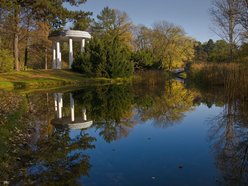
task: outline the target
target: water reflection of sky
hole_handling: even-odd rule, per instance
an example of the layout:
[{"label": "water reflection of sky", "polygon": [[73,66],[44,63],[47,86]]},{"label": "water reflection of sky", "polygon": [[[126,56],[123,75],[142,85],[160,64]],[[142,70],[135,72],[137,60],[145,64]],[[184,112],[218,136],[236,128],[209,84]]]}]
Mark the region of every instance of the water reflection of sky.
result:
[{"label": "water reflection of sky", "polygon": [[[206,122],[207,119],[215,116],[223,110],[219,107],[213,107],[210,109],[204,105],[200,105],[193,110],[185,114],[185,118],[179,123],[167,128],[154,127],[154,120],[149,120],[145,122],[141,122],[132,129],[128,136],[108,144],[99,134],[99,132],[96,128],[92,128],[85,131],[91,136],[98,140],[94,143],[97,149],[85,151],[91,158],[92,167],[89,177],[81,177],[80,181],[89,185],[99,184],[104,185],[166,185],[188,184],[185,185],[216,185],[216,180],[220,180],[220,176],[215,166],[213,155],[209,149],[209,140],[207,139],[209,126]],[[79,131],[71,131],[70,135],[72,138],[79,135]]]}]

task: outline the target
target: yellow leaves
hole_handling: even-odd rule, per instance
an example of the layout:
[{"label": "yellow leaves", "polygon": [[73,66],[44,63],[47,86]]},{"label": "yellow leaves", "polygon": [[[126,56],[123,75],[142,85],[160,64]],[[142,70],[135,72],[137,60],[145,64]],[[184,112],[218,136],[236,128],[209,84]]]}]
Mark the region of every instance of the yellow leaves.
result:
[{"label": "yellow leaves", "polygon": [[119,36],[120,36],[120,40],[131,50],[133,49],[133,45],[131,43],[133,39],[133,36],[131,32],[132,24],[129,20],[127,13],[116,10],[115,9],[116,18],[115,29],[116,29]]},{"label": "yellow leaves", "polygon": [[142,29],[140,35],[142,36],[143,40],[144,40],[149,43],[145,46],[152,50],[153,53],[156,60],[156,61],[160,62],[163,69],[170,69],[183,67],[185,62],[191,61],[193,59],[194,55],[194,40],[185,35],[183,29],[170,23],[164,21],[157,23],[152,30],[148,29]]},{"label": "yellow leaves", "polygon": [[196,96],[196,93],[190,90],[186,89],[182,83],[180,82],[175,81],[171,81],[166,83],[164,93],[162,96],[156,97],[154,99],[154,103],[150,108],[145,111],[142,117],[144,120],[148,119],[153,118],[164,123],[165,124],[172,123],[179,120],[183,118],[185,112],[189,111],[191,110],[193,105],[193,101]]}]

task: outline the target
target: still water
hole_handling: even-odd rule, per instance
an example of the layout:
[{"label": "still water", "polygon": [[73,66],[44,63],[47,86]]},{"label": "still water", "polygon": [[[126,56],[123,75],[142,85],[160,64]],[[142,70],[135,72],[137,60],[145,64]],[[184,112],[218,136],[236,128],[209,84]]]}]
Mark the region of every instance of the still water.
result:
[{"label": "still water", "polygon": [[247,99],[223,88],[202,89],[189,87],[181,82],[174,80],[146,81],[131,85],[114,85],[90,87],[75,90],[45,91],[30,93],[2,92],[0,100],[0,184],[23,185],[98,185],[105,186],[122,185],[246,185],[248,180],[247,170],[248,166],[248,103]]}]

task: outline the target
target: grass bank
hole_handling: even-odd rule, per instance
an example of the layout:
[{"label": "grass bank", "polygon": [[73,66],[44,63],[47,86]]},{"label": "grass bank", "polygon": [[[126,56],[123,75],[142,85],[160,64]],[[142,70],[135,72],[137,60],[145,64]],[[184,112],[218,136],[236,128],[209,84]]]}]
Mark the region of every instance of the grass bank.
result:
[{"label": "grass bank", "polygon": [[27,71],[17,72],[5,73],[1,73],[0,76],[0,89],[6,89],[10,90],[15,89],[21,89],[30,88],[34,89],[45,88],[52,88],[64,86],[71,86],[94,85],[107,84],[118,83],[122,83],[130,80],[126,79],[120,78],[115,79],[101,78],[89,78],[84,76],[84,75],[67,70],[29,70]]},{"label": "grass bank", "polygon": [[223,63],[219,64],[209,63],[204,63],[200,64],[193,64],[190,68],[189,74],[188,74],[190,79],[198,83],[202,83],[206,85],[216,86],[221,85],[221,86],[226,85],[231,82],[237,83],[240,84],[247,84],[248,82],[247,78],[248,76],[248,65],[244,64],[232,63]]},{"label": "grass bank", "polygon": [[225,90],[239,90],[239,93],[243,95],[248,95],[248,65],[246,64],[230,63],[224,63],[220,64],[193,64],[190,69],[188,77],[189,77],[191,83],[196,86],[199,87],[204,88],[216,86],[221,86],[225,88]]},{"label": "grass bank", "polygon": [[[192,88],[196,88],[202,92],[200,93],[206,95],[210,92],[212,92],[210,95],[216,95],[220,97],[224,100],[226,99],[230,101],[231,100],[236,100],[238,99],[248,101],[248,64],[228,63],[222,63],[220,64],[193,64],[190,69],[188,76],[190,81],[187,85]],[[212,97],[209,95],[209,99]]]}]

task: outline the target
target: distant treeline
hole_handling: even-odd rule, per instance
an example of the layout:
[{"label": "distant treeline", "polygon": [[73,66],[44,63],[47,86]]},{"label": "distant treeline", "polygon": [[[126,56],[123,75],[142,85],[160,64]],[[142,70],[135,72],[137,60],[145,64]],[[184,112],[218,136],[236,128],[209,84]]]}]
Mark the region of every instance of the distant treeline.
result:
[{"label": "distant treeline", "polygon": [[[229,60],[229,51],[230,53],[229,47],[229,43],[224,40],[218,40],[214,42],[211,38],[209,41],[204,43],[198,42],[196,43],[195,48],[195,55],[194,62],[214,62],[218,63],[223,62],[228,62]],[[248,44],[244,42],[243,43],[239,45],[235,45],[234,49],[233,50],[233,58],[232,62],[241,62],[243,63],[248,62]]]}]

